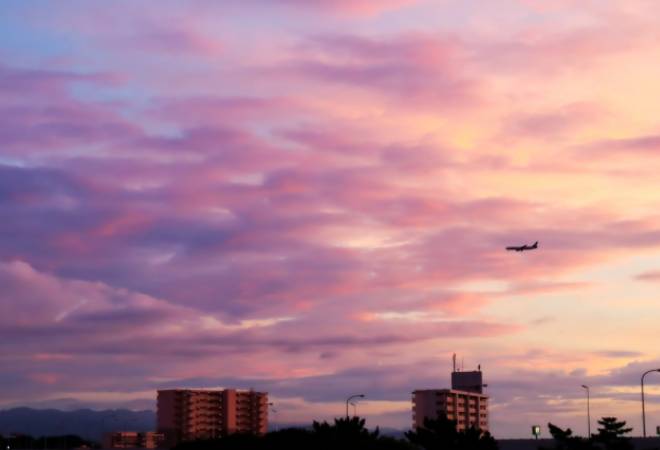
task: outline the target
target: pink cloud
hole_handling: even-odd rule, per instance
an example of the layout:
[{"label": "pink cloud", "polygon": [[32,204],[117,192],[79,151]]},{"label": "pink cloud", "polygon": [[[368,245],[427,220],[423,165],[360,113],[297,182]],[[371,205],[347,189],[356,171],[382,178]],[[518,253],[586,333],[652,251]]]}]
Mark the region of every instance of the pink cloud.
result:
[{"label": "pink cloud", "polygon": [[27,93],[29,98],[33,99],[39,96],[43,98],[60,95],[67,86],[76,83],[87,83],[99,85],[116,85],[120,80],[119,75],[106,73],[83,73],[74,71],[56,70],[51,70],[43,68],[20,68],[2,64],[0,68],[0,89],[7,99],[20,100],[24,101]]},{"label": "pink cloud", "polygon": [[604,107],[591,103],[580,102],[566,105],[553,110],[531,113],[520,113],[512,116],[502,132],[503,138],[512,140],[529,137],[542,140],[551,139],[555,140],[570,137],[575,133],[593,126],[601,119],[611,114]]},{"label": "pink cloud", "polygon": [[[327,10],[338,13],[360,16],[368,15],[367,16],[375,15],[384,12],[401,8],[415,3],[419,0],[321,0],[311,3],[304,0],[279,0],[271,3],[276,3],[279,5],[289,5],[293,7],[313,10],[317,9],[322,11]],[[261,2],[271,2],[271,0],[257,0]]]},{"label": "pink cloud", "polygon": [[41,384],[51,385],[55,385],[57,383],[61,381],[61,377],[57,374],[49,373],[34,373],[29,375],[29,378],[34,381]]},{"label": "pink cloud", "polygon": [[[574,27],[566,29],[554,27],[548,28],[530,27],[516,32],[512,38],[476,45],[474,49],[479,63],[499,72],[532,73],[543,73],[546,77],[567,71],[586,70],[605,63],[612,57],[625,54],[635,47],[642,48],[651,44],[656,36],[656,31],[644,26],[637,20],[619,15],[616,21],[608,20],[600,20],[589,26]],[[610,19],[619,13],[613,12],[602,16]]]},{"label": "pink cloud", "polygon": [[548,294],[568,291],[583,290],[593,288],[593,283],[585,282],[545,282],[541,281],[539,282],[525,282],[513,285],[507,293],[519,295],[540,294]]},{"label": "pink cloud", "polygon": [[635,277],[636,280],[646,281],[653,282],[660,281],[660,271],[647,271],[649,272],[644,272],[637,275]]},{"label": "pink cloud", "polygon": [[76,99],[73,93],[75,89],[84,86],[94,86],[100,89],[112,89],[119,85],[119,76],[107,73],[82,73],[70,71],[39,69],[24,69],[4,66],[0,66],[0,91],[6,92],[6,101],[0,109],[0,118],[6,126],[0,131],[0,136],[5,154],[21,155],[26,159],[55,151],[69,151],[83,146],[94,149],[110,142],[133,138],[141,132],[140,128],[120,115],[117,105],[88,102]]},{"label": "pink cloud", "polygon": [[[21,354],[33,357],[16,360],[11,372],[23,375],[19,384],[1,384],[12,399],[17,394],[30,398],[55,387],[73,392],[95,389],[117,390],[144,389],[145,379],[172,374],[186,374],[178,368],[162,370],[158,364],[142,364],[133,368],[121,366],[134,360],[151,361],[178,360],[203,361],[210,355],[220,353],[239,362],[246,352],[265,355],[260,359],[261,369],[286,355],[350,352],[366,348],[381,349],[385,346],[404,346],[445,336],[480,337],[496,336],[516,331],[518,327],[500,323],[467,320],[436,323],[378,325],[361,327],[358,331],[347,321],[332,322],[313,316],[252,326],[247,322],[208,321],[208,317],[190,308],[174,305],[165,300],[96,282],[60,278],[37,270],[24,262],[0,263],[0,279],[4,287],[0,303],[3,320],[1,330],[3,351],[10,355],[16,350],[13,343],[20,342]],[[112,376],[106,376],[110,366],[118,365]],[[120,383],[116,376],[118,372],[123,374]]]},{"label": "pink cloud", "polygon": [[417,105],[442,109],[453,109],[476,104],[479,100],[481,87],[478,80],[470,76],[466,70],[468,60],[464,45],[455,38],[421,34],[409,34],[390,38],[369,38],[352,35],[333,35],[317,37],[300,45],[296,56],[272,69],[272,73],[283,76],[301,76],[306,79],[325,84],[338,84],[369,91],[374,91],[386,96],[393,96],[399,100],[405,98]]},{"label": "pink cloud", "polygon": [[[55,326],[73,319],[85,317],[90,318],[98,314],[113,314],[117,312],[139,314],[152,312],[156,318],[162,312],[170,312],[176,310],[165,303],[150,297],[117,289],[113,289],[101,283],[97,283],[74,280],[62,280],[54,276],[39,272],[25,262],[16,261],[8,263],[0,263],[0,271],[6,291],[3,295],[5,301],[0,303],[5,326],[32,326],[38,323],[48,326]],[[21,301],[7,302],[10,296]]]},{"label": "pink cloud", "polygon": [[148,31],[132,36],[126,44],[139,48],[145,52],[153,51],[182,56],[187,56],[202,55],[207,57],[211,55],[218,55],[222,53],[224,46],[219,40],[205,35],[201,33],[195,28],[195,24],[189,24],[184,27],[169,27],[165,29],[161,27],[150,27]]},{"label": "pink cloud", "polygon": [[158,118],[181,126],[185,125],[198,127],[204,124],[211,125],[235,123],[246,123],[277,118],[282,116],[295,117],[300,112],[301,118],[310,113],[298,102],[292,99],[281,97],[268,98],[260,97],[235,97],[201,96],[200,97],[178,98],[160,98],[154,100],[149,113]]},{"label": "pink cloud", "polygon": [[578,154],[581,153],[583,157],[614,158],[621,157],[626,158],[632,154],[653,157],[660,154],[660,135],[652,134],[618,139],[606,139],[589,143],[578,148]]}]

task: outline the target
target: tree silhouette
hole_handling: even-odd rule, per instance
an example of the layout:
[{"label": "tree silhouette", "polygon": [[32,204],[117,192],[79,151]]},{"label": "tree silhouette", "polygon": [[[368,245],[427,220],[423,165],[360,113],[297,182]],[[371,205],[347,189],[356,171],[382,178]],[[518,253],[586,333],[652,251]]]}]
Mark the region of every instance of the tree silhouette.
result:
[{"label": "tree silhouette", "polygon": [[0,433],[0,448],[23,449],[57,449],[80,448],[89,448],[98,447],[98,444],[92,442],[84,439],[76,435],[46,436],[35,438],[29,435],[18,434],[4,437]]},{"label": "tree silhouette", "polygon": [[325,421],[321,423],[314,421],[312,428],[312,434],[315,446],[309,448],[324,450],[334,450],[338,449],[347,450],[408,450],[412,447],[404,441],[388,437],[381,437],[378,427],[371,433],[365,426],[365,419],[357,417],[334,419],[334,423],[330,424]]},{"label": "tree silhouette", "polygon": [[459,449],[470,450],[497,450],[498,446],[497,442],[491,434],[487,431],[483,431],[475,427],[470,427],[463,432],[459,432]]},{"label": "tree silhouette", "polygon": [[607,450],[623,450],[634,449],[629,437],[624,436],[631,432],[633,428],[625,428],[627,422],[623,421],[618,421],[616,417],[604,417],[597,422],[601,426],[598,430],[598,434],[593,436],[595,441],[604,445]]},{"label": "tree silhouette", "polygon": [[335,418],[333,426],[324,421],[320,423],[314,420],[312,428],[314,434],[318,437],[324,440],[330,440],[349,441],[347,440],[360,441],[377,439],[379,435],[379,428],[371,433],[365,426],[365,419],[355,416],[348,418]]},{"label": "tree silhouette", "polygon": [[423,426],[405,433],[406,438],[413,444],[427,450],[434,449],[454,449],[458,448],[458,434],[456,426],[456,421],[448,419],[446,415],[442,415],[436,419],[425,418]]},{"label": "tree silhouette", "polygon": [[307,450],[314,448],[315,438],[311,431],[307,429],[297,428],[286,428],[280,430],[268,433],[264,438],[263,446],[254,448],[273,449],[302,450]]},{"label": "tree silhouette", "polygon": [[456,425],[456,421],[448,419],[446,415],[442,415],[435,419],[425,418],[423,427],[419,427],[415,430],[408,431],[405,435],[411,443],[427,450],[495,450],[498,448],[497,443],[493,437],[488,432],[484,432],[477,428],[470,428],[464,431],[458,431]]},{"label": "tree silhouette", "polygon": [[235,433],[225,437],[213,439],[205,439],[186,441],[177,444],[174,448],[178,450],[236,450],[261,448],[262,438],[256,435],[247,433]]},{"label": "tree silhouette", "polygon": [[577,436],[573,436],[572,430],[568,428],[564,430],[557,426],[551,423],[548,423],[548,429],[555,442],[555,449],[560,450],[586,450],[594,448],[591,439],[585,439]]},{"label": "tree silhouette", "polygon": [[369,431],[365,426],[365,420],[358,417],[335,419],[333,423],[315,421],[310,429],[285,429],[268,433],[263,436],[244,434],[233,434],[213,440],[184,442],[176,446],[176,450],[271,450],[275,449],[300,450],[413,450],[412,446],[406,441],[389,437],[380,436],[379,430]]},{"label": "tree silhouette", "polygon": [[626,421],[619,421],[614,417],[604,417],[597,422],[601,426],[598,430],[598,434],[594,434],[587,439],[579,437],[573,435],[570,427],[564,430],[550,423],[548,425],[549,430],[555,442],[555,450],[587,450],[591,449],[618,450],[632,450],[633,446],[629,438],[625,436],[633,430],[625,427]]}]

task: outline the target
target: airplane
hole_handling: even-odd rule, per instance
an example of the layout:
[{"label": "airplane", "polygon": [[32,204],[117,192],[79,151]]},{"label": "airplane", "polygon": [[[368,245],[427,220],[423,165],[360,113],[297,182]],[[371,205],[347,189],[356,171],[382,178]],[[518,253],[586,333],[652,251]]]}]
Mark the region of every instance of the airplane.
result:
[{"label": "airplane", "polygon": [[532,245],[512,246],[506,247],[507,252],[508,251],[513,251],[520,252],[529,250],[533,250],[538,248],[538,241],[537,241]]}]

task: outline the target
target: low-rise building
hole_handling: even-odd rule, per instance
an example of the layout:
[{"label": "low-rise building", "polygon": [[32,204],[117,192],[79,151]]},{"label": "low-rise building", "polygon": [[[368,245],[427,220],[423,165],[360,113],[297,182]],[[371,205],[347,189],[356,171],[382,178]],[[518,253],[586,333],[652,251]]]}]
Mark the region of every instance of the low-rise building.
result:
[{"label": "low-rise building", "polygon": [[125,449],[130,448],[147,448],[152,449],[162,447],[164,440],[164,436],[162,433],[152,432],[119,431],[105,434],[103,440],[103,448],[121,448]]}]

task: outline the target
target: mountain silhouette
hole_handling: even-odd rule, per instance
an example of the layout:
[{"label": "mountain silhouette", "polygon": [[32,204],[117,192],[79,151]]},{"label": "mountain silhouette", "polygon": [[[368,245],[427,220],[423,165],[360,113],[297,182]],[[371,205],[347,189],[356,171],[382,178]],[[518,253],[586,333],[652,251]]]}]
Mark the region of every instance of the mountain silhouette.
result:
[{"label": "mountain silhouette", "polygon": [[100,441],[105,432],[121,430],[132,431],[155,431],[156,417],[155,412],[150,410],[136,411],[122,409],[97,411],[89,409],[82,409],[71,411],[63,411],[55,409],[35,409],[22,407],[5,410],[0,410],[0,434],[7,435],[13,433],[27,434],[33,436],[74,434],[89,440]]}]

